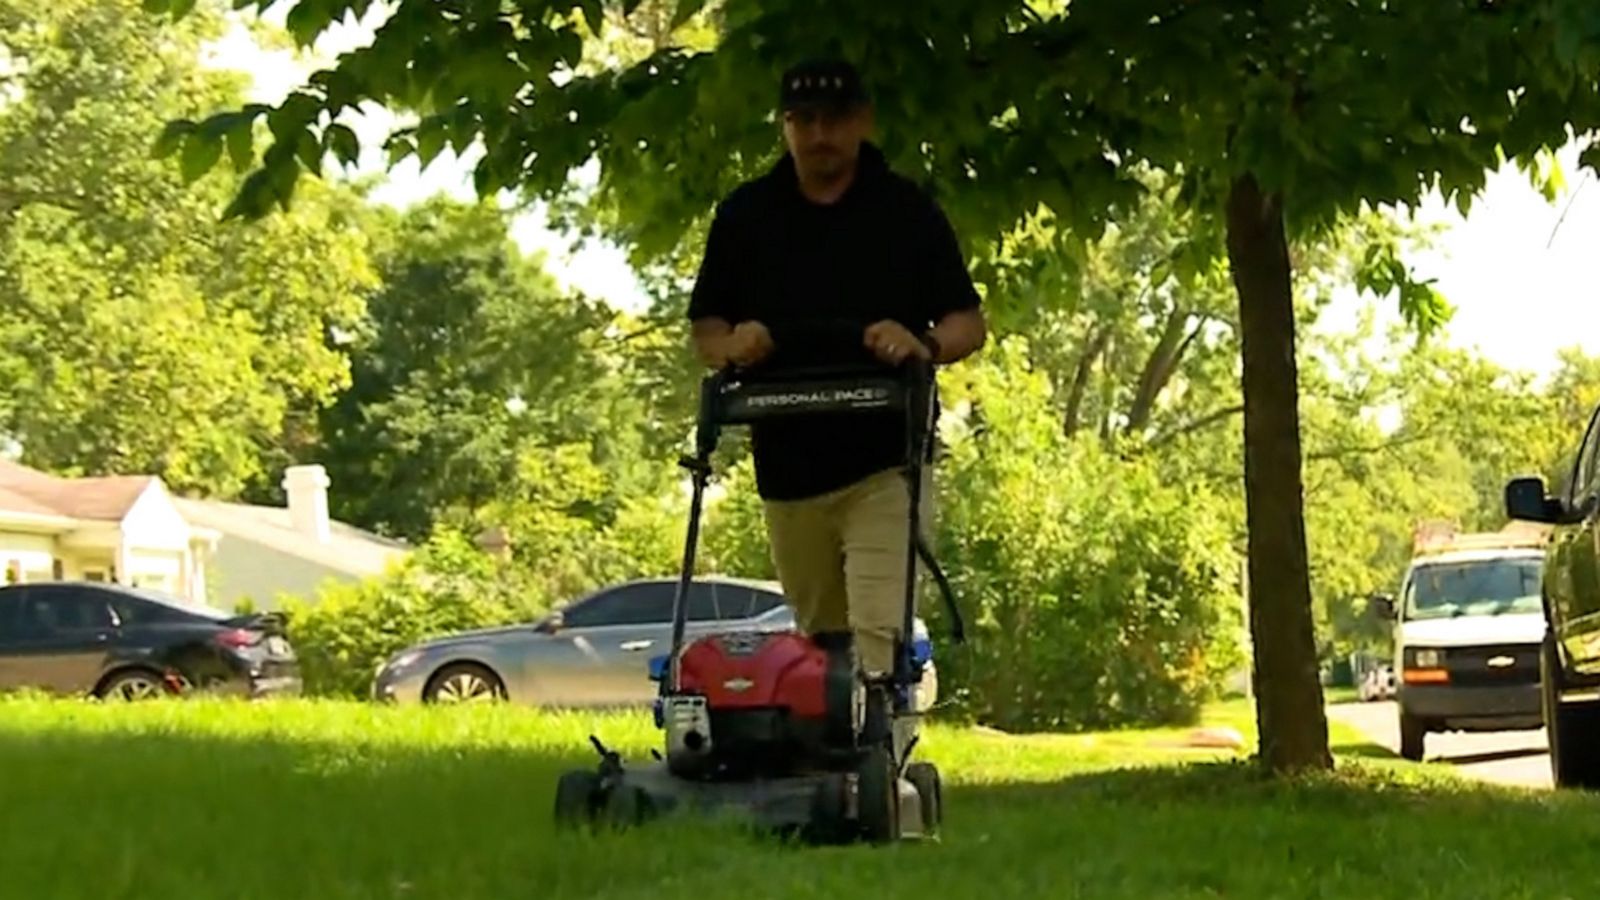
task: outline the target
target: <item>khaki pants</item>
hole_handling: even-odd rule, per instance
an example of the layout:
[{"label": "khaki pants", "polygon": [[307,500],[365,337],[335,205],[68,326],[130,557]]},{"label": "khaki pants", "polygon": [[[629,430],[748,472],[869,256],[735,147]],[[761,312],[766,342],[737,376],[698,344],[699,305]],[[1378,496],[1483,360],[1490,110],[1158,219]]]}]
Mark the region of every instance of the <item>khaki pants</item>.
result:
[{"label": "khaki pants", "polygon": [[[797,625],[806,635],[829,631],[853,631],[860,665],[868,672],[883,674],[892,671],[895,639],[902,624],[908,542],[909,489],[902,469],[883,471],[833,492],[804,500],[763,502],[777,576],[795,610]],[[932,500],[930,470],[925,467],[919,508],[924,529],[931,520]]]}]

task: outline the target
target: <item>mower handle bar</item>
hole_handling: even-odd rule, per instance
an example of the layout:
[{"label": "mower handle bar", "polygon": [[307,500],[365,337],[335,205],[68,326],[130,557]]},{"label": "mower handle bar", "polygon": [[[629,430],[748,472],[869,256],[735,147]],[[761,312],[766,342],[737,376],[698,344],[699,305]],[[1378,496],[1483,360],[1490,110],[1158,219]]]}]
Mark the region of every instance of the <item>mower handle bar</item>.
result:
[{"label": "mower handle bar", "polygon": [[[672,643],[664,685],[676,690],[678,659],[686,626],[687,589],[692,580],[692,563],[698,537],[703,487],[709,472],[709,458],[722,424],[722,400],[729,387],[769,384],[800,386],[835,382],[895,380],[905,392],[899,412],[907,416],[910,484],[912,507],[908,545],[906,598],[902,639],[909,646],[914,610],[915,564],[919,558],[929,569],[950,612],[953,637],[958,644],[964,642],[964,624],[947,580],[917,526],[921,489],[920,471],[926,455],[931,459],[932,445],[916,446],[930,437],[937,406],[931,400],[935,382],[933,362],[914,356],[894,365],[870,356],[863,346],[861,362],[799,365],[760,364],[744,369],[729,363],[703,380],[696,458],[683,461],[693,474],[695,483],[678,594],[675,600]],[[811,336],[830,330],[841,333],[847,327],[859,336],[868,326],[836,318],[809,325]],[[896,682],[909,675],[903,659],[895,660]],[[928,404],[928,409],[919,415],[917,401]]]}]

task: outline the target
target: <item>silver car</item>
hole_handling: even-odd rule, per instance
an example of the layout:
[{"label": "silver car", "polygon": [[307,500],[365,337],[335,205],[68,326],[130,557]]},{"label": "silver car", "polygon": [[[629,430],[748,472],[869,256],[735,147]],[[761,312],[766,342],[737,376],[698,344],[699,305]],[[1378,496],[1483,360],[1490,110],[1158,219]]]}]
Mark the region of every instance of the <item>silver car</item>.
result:
[{"label": "silver car", "polygon": [[[454,634],[422,642],[395,654],[377,669],[371,692],[376,700],[404,703],[507,701],[527,705],[571,708],[648,706],[656,697],[657,686],[649,677],[649,660],[669,653],[676,578],[637,580],[607,587],[563,607],[537,622]],[[693,581],[688,601],[686,641],[705,634],[737,630],[790,630],[796,627],[793,614],[776,582],[706,577]],[[937,699],[937,674],[930,656],[917,689],[916,706],[925,710]],[[927,655],[927,625],[918,617],[914,634]]]}]

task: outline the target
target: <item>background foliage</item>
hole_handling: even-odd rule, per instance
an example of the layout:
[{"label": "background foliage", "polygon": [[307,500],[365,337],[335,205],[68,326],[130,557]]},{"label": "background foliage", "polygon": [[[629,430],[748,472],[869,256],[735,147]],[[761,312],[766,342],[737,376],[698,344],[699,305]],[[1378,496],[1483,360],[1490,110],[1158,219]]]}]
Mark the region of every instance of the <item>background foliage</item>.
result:
[{"label": "background foliage", "polygon": [[[199,61],[232,14],[210,2],[171,22],[127,0],[0,0],[6,99],[0,106],[0,380],[0,433],[27,464],[68,474],[157,473],[180,493],[276,504],[284,465],[325,463],[340,519],[415,542],[419,555],[392,576],[290,601],[294,633],[317,691],[358,695],[383,657],[427,635],[526,619],[606,583],[676,568],[687,504],[676,456],[687,448],[697,373],[684,348],[683,306],[709,202],[736,177],[761,169],[776,147],[772,127],[745,114],[770,103],[763,78],[780,51],[726,42],[766,32],[754,14],[783,4],[641,2],[522,5],[541,25],[522,29],[511,61],[477,51],[507,36],[491,15],[442,31],[443,7],[404,3],[373,46],[279,106],[251,106],[243,77]],[[1037,79],[1040,48],[1018,51],[1008,75],[961,82],[926,55],[900,47],[876,64],[929,74],[884,97],[885,118],[937,135],[924,150],[901,128],[885,128],[894,159],[937,188],[961,228],[997,334],[982,357],[946,372],[937,548],[974,625],[969,650],[939,649],[949,713],[1019,730],[1183,721],[1245,664],[1240,576],[1245,552],[1239,314],[1217,220],[1197,204],[1192,167],[1131,162],[1116,173],[1088,157],[1100,129],[1135,125],[1116,109],[1151,97],[1087,65],[1071,77],[1110,79],[1077,85]],[[1508,475],[1535,470],[1558,480],[1600,390],[1600,360],[1571,350],[1548,382],[1504,370],[1478,354],[1382,330],[1364,316],[1353,331],[1323,325],[1326,309],[1394,291],[1441,318],[1449,307],[1411,280],[1404,258],[1430,237],[1387,209],[1360,204],[1291,236],[1312,605],[1320,664],[1385,642],[1362,599],[1397,578],[1418,519],[1447,517],[1473,529],[1500,525],[1500,486]],[[480,187],[517,186],[548,195],[555,220],[629,249],[653,304],[623,312],[562,286],[511,238],[512,195],[468,203],[437,197],[400,210],[368,199],[366,180],[340,178],[321,162],[354,160],[354,137],[315,108],[369,87],[422,117],[392,144],[397,155],[483,150]],[[744,443],[730,434],[704,532],[703,571],[772,576]],[[1001,9],[929,17],[936,43],[976,35],[979,47],[1012,46]],[[1280,134],[1294,161],[1285,183],[1339,191],[1314,164],[1313,116]],[[1086,91],[1104,99],[1067,129],[1042,130],[1045,88]],[[216,219],[239,196],[278,201],[291,188],[280,173],[306,166],[287,209],[251,224]],[[1317,50],[1319,90],[1362,92],[1357,61],[1330,46]],[[1432,125],[1452,187],[1481,184],[1482,166]],[[342,15],[340,2],[299,2],[288,25],[302,42]],[[1036,38],[1067,42],[1076,28],[1051,4],[1037,4]],[[520,118],[505,83],[531,80],[547,105]],[[1393,121],[1373,119],[1341,152],[1360,161]],[[473,538],[493,526],[511,536],[506,559],[482,554]],[[568,177],[567,165],[594,153],[605,162],[599,182]],[[1124,134],[1128,146],[1198,139],[1181,130]],[[1253,112],[1245,124],[1257,142],[1281,133],[1274,117]],[[1407,192],[1403,174],[1377,167],[1379,195]],[[408,54],[426,63],[397,84],[384,73]],[[534,137],[548,143],[526,168],[511,163]],[[987,110],[1011,126],[975,130]],[[1258,79],[1258,108],[1281,101]],[[552,62],[583,76],[556,84]],[[923,607],[942,642],[940,606]],[[1323,24],[1356,28],[1353,11]]]}]

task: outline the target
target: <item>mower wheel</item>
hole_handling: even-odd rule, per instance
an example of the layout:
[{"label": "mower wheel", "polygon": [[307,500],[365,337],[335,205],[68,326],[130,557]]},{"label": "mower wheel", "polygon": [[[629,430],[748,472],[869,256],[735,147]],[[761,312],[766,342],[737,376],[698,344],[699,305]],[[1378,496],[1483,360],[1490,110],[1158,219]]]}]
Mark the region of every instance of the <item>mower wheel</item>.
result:
[{"label": "mower wheel", "polygon": [[650,814],[650,801],[641,788],[621,783],[608,793],[603,810],[604,820],[611,826],[617,828],[626,828],[642,824]]},{"label": "mower wheel", "polygon": [[594,800],[599,781],[595,773],[585,770],[573,770],[563,774],[558,783],[555,801],[555,817],[558,825],[575,825],[584,823],[592,819],[594,812]]},{"label": "mower wheel", "polygon": [[923,822],[923,827],[925,835],[932,835],[937,833],[942,822],[942,788],[940,775],[936,766],[927,762],[912,762],[906,768],[906,778],[915,788],[919,796]]},{"label": "mower wheel", "polygon": [[846,776],[841,773],[833,773],[818,783],[812,798],[811,817],[807,830],[814,838],[824,842],[848,840],[852,823],[848,820],[846,796],[848,785]]},{"label": "mower wheel", "polygon": [[899,838],[899,785],[896,766],[887,748],[880,744],[869,747],[863,754],[857,770],[858,812],[858,823],[866,839],[875,843],[889,842]]}]

